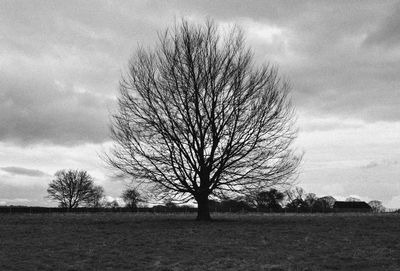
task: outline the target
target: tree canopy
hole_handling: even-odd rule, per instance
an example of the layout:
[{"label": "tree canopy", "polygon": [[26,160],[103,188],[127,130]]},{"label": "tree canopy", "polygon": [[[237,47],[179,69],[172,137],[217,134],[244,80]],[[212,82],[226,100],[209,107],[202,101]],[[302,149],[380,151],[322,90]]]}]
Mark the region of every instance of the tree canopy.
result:
[{"label": "tree canopy", "polygon": [[142,201],[141,195],[140,194],[138,190],[133,188],[129,188],[125,190],[124,190],[122,194],[122,198],[128,208],[135,209],[137,208],[138,203]]},{"label": "tree canopy", "polygon": [[98,207],[99,203],[103,196],[104,191],[102,187],[94,185],[93,179],[86,171],[80,170],[61,170],[55,173],[55,178],[50,182],[47,190],[49,198],[58,202],[60,207],[71,209],[83,206]]},{"label": "tree canopy", "polygon": [[210,220],[208,201],[209,196],[221,197],[228,194],[243,195],[279,184],[287,183],[296,171],[301,158],[293,153],[291,146],[297,132],[293,128],[293,108],[288,97],[290,88],[288,83],[279,76],[276,68],[267,64],[257,66],[251,50],[245,46],[243,33],[237,26],[224,34],[212,20],[200,25],[183,21],[159,35],[159,41],[153,49],[139,49],[130,61],[128,71],[121,81],[118,102],[118,111],[113,116],[111,133],[115,143],[114,148],[107,158],[110,164],[139,181],[151,185],[159,194],[180,199],[196,199],[198,206],[198,220]]}]

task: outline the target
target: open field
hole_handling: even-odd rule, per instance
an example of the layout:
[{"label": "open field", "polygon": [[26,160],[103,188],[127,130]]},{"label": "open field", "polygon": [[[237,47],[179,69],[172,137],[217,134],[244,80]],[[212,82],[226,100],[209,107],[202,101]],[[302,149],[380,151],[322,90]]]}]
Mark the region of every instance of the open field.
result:
[{"label": "open field", "polygon": [[0,214],[0,270],[169,270],[400,270],[400,216],[392,214],[373,215],[341,214],[311,215],[256,215],[213,214],[217,221],[210,223],[198,223],[193,220],[195,215],[175,214],[163,215],[124,213],[97,213],[93,214]]}]

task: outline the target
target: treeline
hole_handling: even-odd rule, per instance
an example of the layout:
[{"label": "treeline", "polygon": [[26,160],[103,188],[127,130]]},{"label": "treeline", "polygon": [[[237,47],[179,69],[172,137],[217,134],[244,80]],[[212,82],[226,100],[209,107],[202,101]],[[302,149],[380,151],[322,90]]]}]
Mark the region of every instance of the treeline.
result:
[{"label": "treeline", "polygon": [[[47,190],[49,198],[59,203],[57,208],[14,206],[0,206],[0,213],[15,213],[22,212],[26,213],[61,212],[154,212],[162,213],[165,212],[194,212],[198,209],[192,205],[180,205],[171,198],[165,199],[164,203],[153,206],[150,204],[150,197],[145,197],[135,188],[126,188],[122,193],[120,198],[123,202],[123,207],[118,200],[108,201],[101,186],[95,184],[93,179],[86,171],[78,170],[62,170],[55,173],[55,178],[51,181]],[[329,196],[318,197],[313,193],[306,193],[301,187],[295,187],[284,191],[280,191],[274,188],[247,193],[246,196],[217,198],[215,197],[208,200],[208,208],[210,212],[283,212],[312,213],[321,212],[325,213],[332,212],[336,201],[335,197]],[[374,212],[384,212],[385,208],[380,201],[375,200],[368,203]],[[361,201],[356,198],[348,198],[347,201]]]},{"label": "treeline", "polygon": [[127,207],[80,207],[69,209],[71,208],[51,207],[46,207],[24,206],[0,206],[0,213],[38,213],[88,213],[111,212],[129,212],[152,213],[176,213],[178,212],[183,213],[196,212],[198,208],[194,208],[190,206],[177,206],[174,208],[169,208],[165,206],[143,207],[134,208],[134,209]]},{"label": "treeline", "polygon": [[283,192],[273,189],[263,191],[247,196],[221,200],[210,200],[209,203],[210,210],[216,212],[277,212],[275,213],[284,212],[332,212],[334,203],[337,200],[331,196],[318,197],[313,193],[305,193],[303,189],[299,187],[294,188]]},{"label": "treeline", "polygon": [[[313,193],[306,193],[301,187],[295,187],[285,191],[279,191],[275,188],[257,192],[244,197],[240,197],[217,199],[210,199],[208,202],[210,212],[243,212],[284,213],[327,213],[335,211],[333,208],[336,201],[335,197],[329,196],[318,197]],[[80,213],[103,212],[122,212],[165,213],[188,212],[196,212],[197,208],[191,205],[180,205],[170,199],[165,200],[164,204],[160,204],[153,206],[149,206],[147,201],[135,188],[129,188],[123,191],[121,197],[125,204],[122,208],[116,200],[110,202],[98,201],[96,205],[88,206],[77,206],[73,208],[66,207],[62,203],[58,207],[38,207],[16,206],[0,206],[0,213],[38,213],[69,212]],[[368,203],[374,212],[384,212],[385,208],[380,201],[375,200]],[[350,197],[346,201],[359,201],[359,199]]]},{"label": "treeline", "polygon": [[[293,188],[282,192],[275,189],[272,189],[258,192],[252,195],[230,199],[225,199],[220,201],[216,200],[211,200],[209,204],[211,211],[218,212],[238,212],[242,211],[251,212],[273,212],[318,213],[326,213],[333,212],[336,199],[330,195],[319,197],[313,193],[307,193],[300,187],[295,187]],[[381,201],[373,200],[367,203],[375,213],[390,211],[383,206]],[[345,200],[349,202],[356,201],[361,201],[359,198],[350,197]],[[399,212],[399,210],[390,210],[393,212]]]}]

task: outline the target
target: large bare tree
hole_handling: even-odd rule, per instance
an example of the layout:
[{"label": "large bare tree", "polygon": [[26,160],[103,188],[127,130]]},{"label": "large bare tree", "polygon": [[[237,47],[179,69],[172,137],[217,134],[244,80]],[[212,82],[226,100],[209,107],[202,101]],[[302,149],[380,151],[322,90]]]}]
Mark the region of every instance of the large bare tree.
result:
[{"label": "large bare tree", "polygon": [[153,185],[161,194],[185,199],[194,198],[198,205],[197,220],[210,220],[208,201],[210,195],[219,196],[226,194],[244,194],[282,183],[287,183],[299,164],[300,158],[294,155],[290,148],[295,135],[292,118],[293,110],[288,97],[289,85],[278,76],[277,69],[268,65],[256,66],[252,52],[245,46],[242,31],[235,26],[228,32],[222,33],[216,24],[211,21],[201,24],[193,24],[184,20],[159,36],[159,42],[155,48],[146,50],[142,48],[132,57],[127,74],[121,80],[118,112],[113,115],[112,136],[115,141],[114,148],[108,158],[111,165],[141,181]]},{"label": "large bare tree", "polygon": [[71,209],[81,206],[98,207],[101,199],[103,198],[104,191],[102,187],[94,185],[93,179],[86,171],[80,170],[61,170],[55,173],[55,178],[50,182],[47,190],[49,198],[58,202],[60,207]]}]

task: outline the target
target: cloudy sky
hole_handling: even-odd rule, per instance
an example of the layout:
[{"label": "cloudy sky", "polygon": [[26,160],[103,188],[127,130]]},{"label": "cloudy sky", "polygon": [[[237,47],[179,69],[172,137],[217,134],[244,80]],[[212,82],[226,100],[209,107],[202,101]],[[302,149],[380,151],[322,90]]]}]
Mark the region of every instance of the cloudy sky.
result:
[{"label": "cloudy sky", "polygon": [[379,199],[388,207],[400,207],[400,1],[185,1],[52,1],[0,1],[0,204],[55,205],[45,198],[47,185],[56,171],[65,168],[84,168],[103,186],[110,197],[118,197],[125,185],[116,178],[98,156],[110,145],[108,128],[110,111],[115,107],[118,83],[131,55],[139,45],[152,46],[157,39],[157,32],[183,17],[201,23],[207,16],[223,26],[238,24],[245,30],[248,45],[253,48],[258,62],[269,62],[278,66],[281,74],[291,81],[293,101],[297,109],[299,134],[296,147],[305,153],[298,184],[308,192],[315,192],[318,196],[331,195],[340,200],[353,195],[365,200]]}]

